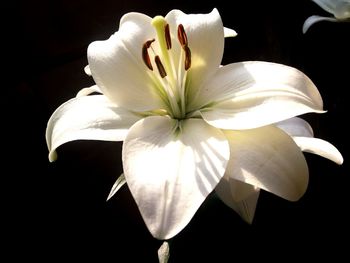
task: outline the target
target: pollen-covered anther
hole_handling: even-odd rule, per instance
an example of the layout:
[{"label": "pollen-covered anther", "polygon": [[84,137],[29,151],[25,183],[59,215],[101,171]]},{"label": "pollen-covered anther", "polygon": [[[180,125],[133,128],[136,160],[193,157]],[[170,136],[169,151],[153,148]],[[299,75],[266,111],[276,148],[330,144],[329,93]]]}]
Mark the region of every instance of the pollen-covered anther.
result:
[{"label": "pollen-covered anther", "polygon": [[186,33],[182,24],[180,24],[179,23],[177,32],[178,34],[178,39],[180,43],[182,46],[186,46],[188,45],[188,41]]},{"label": "pollen-covered anther", "polygon": [[168,51],[169,50],[170,50],[172,46],[171,42],[171,38],[170,33],[169,24],[166,24],[165,27],[165,38]]},{"label": "pollen-covered anther", "polygon": [[160,76],[163,78],[167,76],[167,74],[163,65],[161,61],[159,56],[157,56],[159,55],[155,56],[155,62],[159,72]]},{"label": "pollen-covered anther", "polygon": [[191,66],[191,52],[188,46],[187,45],[183,46],[183,47],[185,54],[185,70],[188,70]]},{"label": "pollen-covered anther", "polygon": [[188,42],[187,35],[185,31],[184,27],[181,23],[180,25],[179,23],[177,32],[178,36],[178,39],[185,53],[185,70],[188,70],[191,66],[191,52],[189,47],[188,46]]},{"label": "pollen-covered anther", "polygon": [[143,44],[142,51],[142,57],[145,64],[149,69],[153,71],[153,69],[150,57],[148,51],[148,49],[155,40],[156,39],[152,39],[147,41]]}]

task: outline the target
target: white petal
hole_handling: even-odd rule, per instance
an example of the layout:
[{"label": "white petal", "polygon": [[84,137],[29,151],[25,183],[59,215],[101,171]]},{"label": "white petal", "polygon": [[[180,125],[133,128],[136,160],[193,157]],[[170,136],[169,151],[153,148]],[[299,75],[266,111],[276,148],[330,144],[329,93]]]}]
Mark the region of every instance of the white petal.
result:
[{"label": "white petal", "polygon": [[155,38],[155,31],[151,24],[151,18],[147,16],[137,13],[130,13],[122,17],[119,31],[113,35],[106,41],[97,41],[90,44],[88,50],[88,59],[91,72],[96,83],[101,89],[103,93],[118,105],[129,110],[140,111],[152,110],[162,108],[163,104],[151,79],[149,73],[151,72],[144,63],[142,57],[142,47],[146,41]]},{"label": "white petal", "polygon": [[292,136],[311,137],[313,137],[313,132],[312,128],[309,123],[302,119],[297,117],[293,117],[295,118],[287,119],[287,120],[276,123],[274,125],[281,129],[289,135]]},{"label": "white petal", "polygon": [[115,183],[114,183],[108,196],[106,201],[110,200],[118,191],[126,182],[126,180],[124,174],[121,174],[117,179]]},{"label": "white petal", "polygon": [[350,13],[350,1],[348,0],[339,0],[339,3],[337,4],[333,14],[339,21],[348,21],[349,23]]},{"label": "white petal", "polygon": [[254,218],[256,208],[260,191],[260,189],[251,185],[247,184],[231,178],[227,176],[224,176],[215,189],[216,192],[220,198],[226,205],[230,207],[240,215],[243,220],[250,224],[251,224]]},{"label": "white petal", "polygon": [[305,34],[310,27],[314,24],[318,22],[323,21],[337,22],[337,19],[333,17],[324,17],[316,15],[315,15],[308,17],[305,21],[303,25],[303,26],[302,30],[304,34]]},{"label": "white petal", "polygon": [[242,131],[226,131],[225,133],[229,139],[231,152],[230,160],[226,171],[226,175],[232,178],[255,186],[273,193],[279,196],[292,201],[298,200],[302,196],[306,190],[308,182],[308,168],[304,157],[298,146],[294,142],[291,137],[279,129],[273,126],[267,126],[261,128]]},{"label": "white petal", "polygon": [[343,158],[341,154],[338,150],[336,150],[338,149],[328,142],[321,139],[316,138],[302,137],[293,137],[295,143],[299,146],[302,151],[311,153],[319,155],[332,161],[338,164],[342,164],[343,162]]},{"label": "white petal", "polygon": [[202,107],[200,111],[204,119],[214,126],[223,129],[248,129],[260,127],[284,120],[302,114],[310,112],[322,112],[323,103],[320,95],[316,87],[310,79],[300,71],[294,68],[279,64],[266,62],[254,61],[256,62],[246,62],[236,63],[221,67],[213,78],[201,91],[201,97],[197,99],[195,108]]},{"label": "white petal", "polygon": [[224,34],[225,38],[228,37],[236,37],[237,35],[236,31],[230,28],[224,27]]},{"label": "white petal", "polygon": [[123,141],[128,131],[128,128],[141,118],[124,109],[115,106],[102,95],[96,95],[94,96],[89,96],[72,99],[61,105],[52,115],[48,122],[46,132],[46,139],[49,152],[49,160],[53,161],[57,158],[55,151],[57,147],[67,142],[75,140],[93,140],[116,141]]},{"label": "white petal", "polygon": [[333,145],[328,142],[321,139],[313,138],[313,132],[311,126],[305,121],[296,117],[274,124],[285,132],[292,137],[295,142],[299,147],[302,151],[316,154],[326,158],[335,162],[338,164],[342,164],[343,158],[340,152]]},{"label": "white petal", "polygon": [[97,85],[93,85],[93,86],[81,89],[77,94],[76,97],[88,96],[89,95],[95,92],[102,93],[102,92],[98,86]]},{"label": "white petal", "polygon": [[[220,15],[215,8],[210,14],[192,14],[188,15],[178,10],[173,10],[166,15],[166,19],[169,23],[173,35],[177,37],[177,28],[179,24],[183,24],[186,33],[188,38],[188,45],[191,51],[191,65],[187,76],[190,89],[187,90],[189,98],[194,98],[197,92],[199,87],[209,79],[219,67],[222,59],[224,47],[224,29]],[[174,48],[182,48],[178,45],[174,45]],[[177,51],[178,55],[181,52]]]},{"label": "white petal", "polygon": [[338,3],[339,2],[343,0],[311,0],[314,2],[321,7],[321,8],[330,13],[333,14],[334,11]]},{"label": "white petal", "polygon": [[348,0],[311,0],[317,4],[326,11],[332,14],[338,19],[346,19],[350,17],[350,1]]},{"label": "white petal", "polygon": [[91,73],[91,71],[89,65],[88,65],[84,67],[84,72],[89,76],[93,75]]},{"label": "white petal", "polygon": [[152,116],[139,121],[131,128],[123,145],[123,162],[124,172],[128,185],[149,230],[153,236],[159,239],[168,239],[174,236],[186,226],[208,194],[213,190],[223,175],[229,158],[229,146],[225,136],[220,130],[210,126],[200,119],[190,119],[182,121],[177,121],[166,117]]}]

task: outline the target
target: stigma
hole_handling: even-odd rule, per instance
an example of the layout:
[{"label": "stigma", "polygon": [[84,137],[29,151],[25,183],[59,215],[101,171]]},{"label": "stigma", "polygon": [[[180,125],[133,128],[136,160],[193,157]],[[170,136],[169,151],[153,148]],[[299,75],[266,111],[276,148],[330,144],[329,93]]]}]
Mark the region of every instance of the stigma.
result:
[{"label": "stigma", "polygon": [[[171,63],[171,59],[169,56],[169,51],[172,47],[172,39],[170,31],[170,27],[165,18],[161,16],[157,16],[152,19],[151,25],[156,29],[157,39],[150,39],[145,42],[142,47],[142,58],[145,64],[149,70],[153,71],[152,61],[151,57],[153,58],[153,62],[156,66],[158,70],[160,76],[163,78],[168,75],[166,71],[170,71],[172,67]],[[183,67],[186,71],[190,69],[191,65],[191,51],[189,47],[187,35],[183,25],[179,24],[177,28],[177,38],[182,50],[184,56]],[[153,42],[157,42],[160,50],[161,54],[156,54],[152,46]],[[150,55],[149,49],[151,48],[152,54]]]}]

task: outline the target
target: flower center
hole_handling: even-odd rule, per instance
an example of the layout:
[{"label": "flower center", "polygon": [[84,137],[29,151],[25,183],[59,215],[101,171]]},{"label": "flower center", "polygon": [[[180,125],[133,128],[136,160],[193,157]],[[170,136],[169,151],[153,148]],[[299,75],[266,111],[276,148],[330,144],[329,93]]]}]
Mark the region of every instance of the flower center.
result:
[{"label": "flower center", "polygon": [[[180,119],[184,119],[186,116],[186,99],[187,95],[186,86],[187,88],[186,81],[187,73],[191,66],[191,54],[186,33],[182,24],[178,24],[177,33],[178,44],[180,44],[180,52],[175,51],[172,45],[172,38],[169,25],[163,16],[155,16],[151,22],[156,31],[156,39],[147,40],[143,45],[142,50],[142,56],[144,63],[148,69],[156,91],[166,105],[168,114],[173,118]],[[155,67],[158,71],[154,70]]]}]

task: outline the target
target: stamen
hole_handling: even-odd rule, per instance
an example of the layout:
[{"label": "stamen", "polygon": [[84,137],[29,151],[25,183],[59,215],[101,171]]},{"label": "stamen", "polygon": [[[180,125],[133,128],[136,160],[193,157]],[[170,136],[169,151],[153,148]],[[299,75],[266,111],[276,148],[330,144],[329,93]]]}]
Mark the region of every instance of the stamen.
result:
[{"label": "stamen", "polygon": [[169,24],[166,24],[165,27],[165,38],[168,51],[170,48],[171,50],[171,38],[170,33]]},{"label": "stamen", "polygon": [[145,42],[142,48],[142,57],[145,64],[149,69],[153,71],[153,68],[151,62],[150,57],[148,53],[148,48],[152,45],[150,44],[156,40],[154,39],[150,40],[149,40]]},{"label": "stamen", "polygon": [[163,78],[167,76],[167,74],[163,65],[158,55],[156,56],[155,57],[155,62],[157,66],[159,73],[161,76]]},{"label": "stamen", "polygon": [[148,49],[151,45],[155,40],[156,39],[152,39],[147,41],[146,42],[145,44]]},{"label": "stamen", "polygon": [[179,41],[182,46],[186,46],[188,45],[188,41],[187,36],[185,32],[184,28],[182,24],[179,24],[178,27],[178,37]]},{"label": "stamen", "polygon": [[166,39],[171,35],[166,33],[166,25],[168,24],[164,17],[160,16],[157,16],[152,19],[151,23],[154,27],[156,31],[157,37],[156,39],[158,43],[160,53],[159,56],[161,57],[162,61],[162,65],[165,70],[164,70],[162,74],[164,73],[169,76],[169,81],[173,83],[175,82],[175,80],[171,58],[169,54],[168,46],[170,42]]},{"label": "stamen", "polygon": [[185,70],[188,70],[191,66],[191,52],[188,46],[186,45],[184,45],[183,48],[185,52]]}]

